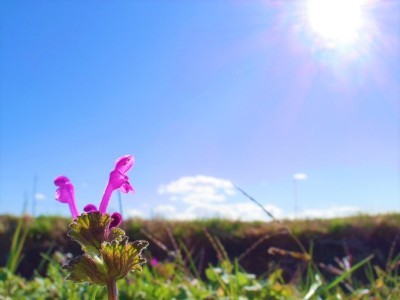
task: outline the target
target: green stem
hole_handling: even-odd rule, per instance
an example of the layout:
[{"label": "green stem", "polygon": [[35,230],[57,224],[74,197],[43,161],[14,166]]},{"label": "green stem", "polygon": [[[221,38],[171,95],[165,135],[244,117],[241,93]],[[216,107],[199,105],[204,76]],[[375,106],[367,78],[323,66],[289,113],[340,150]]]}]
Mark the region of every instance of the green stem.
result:
[{"label": "green stem", "polygon": [[117,295],[117,290],[116,281],[110,279],[108,283],[107,284],[108,296],[108,300],[118,300]]}]

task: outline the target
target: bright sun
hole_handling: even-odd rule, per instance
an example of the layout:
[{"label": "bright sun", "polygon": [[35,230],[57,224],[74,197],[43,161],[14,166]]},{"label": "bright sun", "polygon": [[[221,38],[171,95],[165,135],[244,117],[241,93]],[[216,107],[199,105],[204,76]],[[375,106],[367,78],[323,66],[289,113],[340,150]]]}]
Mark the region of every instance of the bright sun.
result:
[{"label": "bright sun", "polygon": [[306,7],[307,20],[312,31],[320,38],[332,46],[355,43],[364,24],[363,5],[365,1],[361,0],[308,0]]}]

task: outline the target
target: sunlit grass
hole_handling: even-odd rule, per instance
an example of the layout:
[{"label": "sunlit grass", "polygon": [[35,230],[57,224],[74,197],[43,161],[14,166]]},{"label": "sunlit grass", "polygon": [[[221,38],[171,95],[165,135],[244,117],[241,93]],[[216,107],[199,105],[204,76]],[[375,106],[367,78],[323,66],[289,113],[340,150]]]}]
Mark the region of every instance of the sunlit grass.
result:
[{"label": "sunlit grass", "polygon": [[[158,263],[146,266],[140,276],[134,273],[118,283],[121,299],[316,299],[372,299],[397,299],[400,295],[400,286],[398,274],[400,258],[396,237],[393,233],[400,228],[400,214],[372,216],[358,216],[328,220],[301,220],[284,222],[304,245],[311,260],[302,254],[288,238],[274,239],[278,244],[264,243],[271,236],[283,230],[279,224],[258,222],[238,222],[223,220],[202,220],[191,222],[169,222],[161,220],[148,221],[131,219],[125,223],[125,228],[130,235],[138,236],[144,230],[151,233],[151,252],[146,253],[148,258],[166,251],[168,255],[158,259]],[[97,289],[86,284],[76,284],[63,280],[67,272],[60,267],[67,258],[64,254],[58,251],[52,253],[43,251],[42,256],[41,272],[36,272],[32,279],[24,279],[8,268],[2,268],[0,272],[0,299],[107,299],[107,290],[101,287]],[[386,255],[385,265],[373,263],[373,256],[367,256],[349,265],[345,263],[347,258],[331,257],[332,265],[320,261],[321,253],[316,253],[318,247],[305,241],[313,237],[317,240],[323,236],[343,238],[352,234],[367,235],[377,230],[387,232],[387,236],[382,236],[382,240],[389,240],[391,246]],[[54,217],[41,217],[34,220],[25,218],[0,217],[0,223],[3,229],[13,230],[14,237],[9,237],[9,241],[15,240],[22,230],[15,226],[19,224],[31,224],[24,250],[38,238],[43,239],[58,239],[65,235],[68,220]],[[250,261],[258,261],[268,255],[267,251],[270,246],[276,247],[275,255],[295,262],[302,271],[288,280],[284,266],[277,261],[262,274],[256,275],[246,269]],[[216,261],[199,269],[199,248],[203,245],[216,256]],[[236,250],[229,247],[229,241],[235,239],[243,241],[250,237],[253,244],[246,244],[240,255],[231,255]],[[17,253],[15,246],[11,246],[10,257]],[[156,243],[162,244],[166,249],[160,250]],[[197,239],[202,239],[200,244],[193,243]],[[7,232],[2,231],[3,238]],[[22,264],[30,262],[22,260]],[[257,245],[259,239],[264,239]]]}]

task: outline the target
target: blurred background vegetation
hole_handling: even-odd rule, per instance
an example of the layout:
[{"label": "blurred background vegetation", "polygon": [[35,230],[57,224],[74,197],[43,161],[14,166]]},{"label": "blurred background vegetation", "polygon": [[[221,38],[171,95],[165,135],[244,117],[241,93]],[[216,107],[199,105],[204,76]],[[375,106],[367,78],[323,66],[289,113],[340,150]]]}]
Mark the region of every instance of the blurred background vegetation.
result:
[{"label": "blurred background vegetation", "polygon": [[[360,215],[346,218],[306,220],[286,220],[282,222],[244,222],[214,219],[193,221],[179,221],[128,219],[121,225],[131,239],[147,239],[151,244],[145,253],[148,263],[142,275],[133,274],[127,279],[120,282],[121,297],[126,294],[126,299],[171,299],[180,294],[184,295],[180,299],[240,299],[300,299],[310,293],[310,297],[323,296],[327,298],[341,295],[350,299],[368,297],[372,295],[399,296],[399,281],[398,277],[400,245],[400,214],[385,214],[376,216]],[[69,218],[46,216],[39,217],[2,215],[0,219],[0,265],[5,267],[0,278],[0,299],[26,299],[28,293],[32,299],[71,299],[73,293],[78,299],[84,299],[93,293],[94,297],[104,297],[104,291],[82,284],[65,290],[66,296],[61,296],[61,288],[54,295],[49,292],[57,280],[64,285],[65,271],[60,268],[66,260],[81,253],[80,246],[67,238]],[[40,278],[42,282],[43,295],[31,291]],[[26,290],[18,297],[14,295],[19,286]],[[136,281],[132,286],[136,293],[129,292],[129,281]],[[155,291],[162,286],[156,280],[164,281],[162,291]],[[12,281],[15,291],[6,288]],[[335,284],[327,290],[322,289],[330,284]],[[277,290],[267,288],[271,283]],[[142,297],[138,294],[142,288]],[[233,276],[233,283],[229,276]]]}]

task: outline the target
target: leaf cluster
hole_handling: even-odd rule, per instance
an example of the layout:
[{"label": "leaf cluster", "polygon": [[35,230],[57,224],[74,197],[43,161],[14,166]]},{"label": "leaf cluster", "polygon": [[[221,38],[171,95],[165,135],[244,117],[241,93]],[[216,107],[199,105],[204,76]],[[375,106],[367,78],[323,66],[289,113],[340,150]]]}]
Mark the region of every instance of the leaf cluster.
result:
[{"label": "leaf cluster", "polygon": [[123,230],[117,227],[110,227],[112,220],[110,215],[97,212],[80,214],[70,225],[71,229],[68,234],[70,238],[80,244],[84,254],[77,257],[67,263],[63,268],[69,271],[67,279],[77,282],[87,282],[91,284],[106,285],[111,281],[115,281],[123,278],[131,271],[137,270],[142,271],[141,265],[147,261],[141,255],[142,251],[148,246],[148,242],[143,240],[129,242],[128,238]]}]

